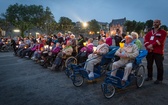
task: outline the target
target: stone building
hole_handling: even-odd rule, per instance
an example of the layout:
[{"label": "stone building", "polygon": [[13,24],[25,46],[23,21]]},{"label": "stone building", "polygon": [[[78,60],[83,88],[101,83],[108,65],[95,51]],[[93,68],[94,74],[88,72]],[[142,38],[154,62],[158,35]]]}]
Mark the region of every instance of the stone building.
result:
[{"label": "stone building", "polygon": [[120,29],[121,33],[125,33],[125,29],[124,25],[126,21],[126,18],[123,18],[119,19],[112,19],[111,23],[109,25],[109,30],[111,35],[115,35],[116,33],[116,29]]}]

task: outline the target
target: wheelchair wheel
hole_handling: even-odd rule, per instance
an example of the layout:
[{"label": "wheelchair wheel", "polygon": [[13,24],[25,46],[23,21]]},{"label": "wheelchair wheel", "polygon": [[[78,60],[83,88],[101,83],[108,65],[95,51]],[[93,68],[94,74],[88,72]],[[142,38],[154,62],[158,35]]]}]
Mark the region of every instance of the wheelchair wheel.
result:
[{"label": "wheelchair wheel", "polygon": [[65,67],[68,67],[68,65],[73,64],[77,64],[77,59],[75,57],[71,56],[72,57],[67,58],[65,62]]},{"label": "wheelchair wheel", "polygon": [[74,78],[73,81],[74,86],[79,87],[83,84],[84,80],[84,79],[80,74],[76,74],[73,78]]},{"label": "wheelchair wheel", "polygon": [[139,87],[137,88],[142,87],[143,83],[144,83],[145,75],[145,69],[143,65],[141,65],[137,68],[136,75],[136,86]]},{"label": "wheelchair wheel", "polygon": [[73,74],[73,70],[70,68],[66,68],[64,71],[68,78]]},{"label": "wheelchair wheel", "polygon": [[102,84],[101,86],[103,93],[104,96],[108,99],[112,97],[115,93],[115,87],[110,83],[106,83],[108,84]]}]

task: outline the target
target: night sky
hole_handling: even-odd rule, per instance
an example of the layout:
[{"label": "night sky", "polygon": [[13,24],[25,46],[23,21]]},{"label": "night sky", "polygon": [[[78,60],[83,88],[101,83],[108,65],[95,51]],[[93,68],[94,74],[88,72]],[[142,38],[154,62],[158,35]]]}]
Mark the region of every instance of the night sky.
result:
[{"label": "night sky", "polygon": [[159,19],[161,20],[163,25],[167,25],[168,27],[168,0],[0,0],[0,13],[4,13],[8,7],[9,5],[17,3],[19,4],[23,4],[30,5],[30,4],[41,5],[44,7],[48,6],[51,10],[54,16],[57,23],[62,16],[70,18],[73,22],[79,21],[83,22],[88,21],[95,19],[100,22],[106,22],[110,23],[113,19],[124,18],[125,16],[127,20],[134,20],[138,21],[145,22],[150,19],[154,20],[155,19]]}]

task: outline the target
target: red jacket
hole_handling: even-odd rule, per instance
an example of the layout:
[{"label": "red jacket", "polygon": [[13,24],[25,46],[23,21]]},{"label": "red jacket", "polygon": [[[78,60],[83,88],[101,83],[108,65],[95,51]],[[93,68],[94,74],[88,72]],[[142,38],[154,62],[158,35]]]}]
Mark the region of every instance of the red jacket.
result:
[{"label": "red jacket", "polygon": [[[148,52],[152,52],[160,54],[164,54],[164,48],[167,35],[166,31],[165,31],[161,29],[159,29],[155,34],[154,30],[152,30],[146,34],[144,41],[144,45],[148,51]],[[149,45],[152,44],[153,48],[153,50],[148,49],[147,46]]]}]

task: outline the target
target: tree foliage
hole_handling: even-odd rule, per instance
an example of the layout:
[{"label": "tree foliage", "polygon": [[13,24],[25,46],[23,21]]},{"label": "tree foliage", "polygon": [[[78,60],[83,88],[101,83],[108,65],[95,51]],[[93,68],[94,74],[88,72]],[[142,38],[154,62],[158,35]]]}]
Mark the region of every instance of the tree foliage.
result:
[{"label": "tree foliage", "polygon": [[153,26],[153,20],[147,20],[145,24],[145,26],[149,29],[151,29]]},{"label": "tree foliage", "polygon": [[126,21],[124,26],[126,26],[126,31],[130,33],[130,32],[134,31],[138,33],[139,33],[143,30],[144,30],[145,25],[144,27],[145,23],[143,22],[137,22],[134,20],[132,21],[128,20]]},{"label": "tree foliage", "polygon": [[58,29],[64,32],[69,31],[73,29],[73,24],[72,20],[67,17],[61,17],[60,16],[59,25]]},{"label": "tree foliage", "polygon": [[34,5],[29,5],[31,6],[25,5],[20,4],[20,5],[16,3],[17,4],[11,5],[7,8],[5,15],[4,13],[4,16],[8,22],[10,22],[12,25],[21,30],[21,35],[24,36],[24,32],[27,30],[31,29],[32,27],[36,26],[42,30],[45,25],[46,21],[49,21],[50,20],[55,23],[54,18],[49,8],[47,7],[45,11],[43,7],[44,6],[38,5],[40,6]]},{"label": "tree foliage", "polygon": [[161,29],[165,29],[163,30],[168,31],[168,27],[166,25],[162,25],[161,28]]},{"label": "tree foliage", "polygon": [[100,31],[100,27],[98,23],[99,22],[94,19],[90,21],[89,24],[89,30],[95,33],[97,33],[97,31]]}]

